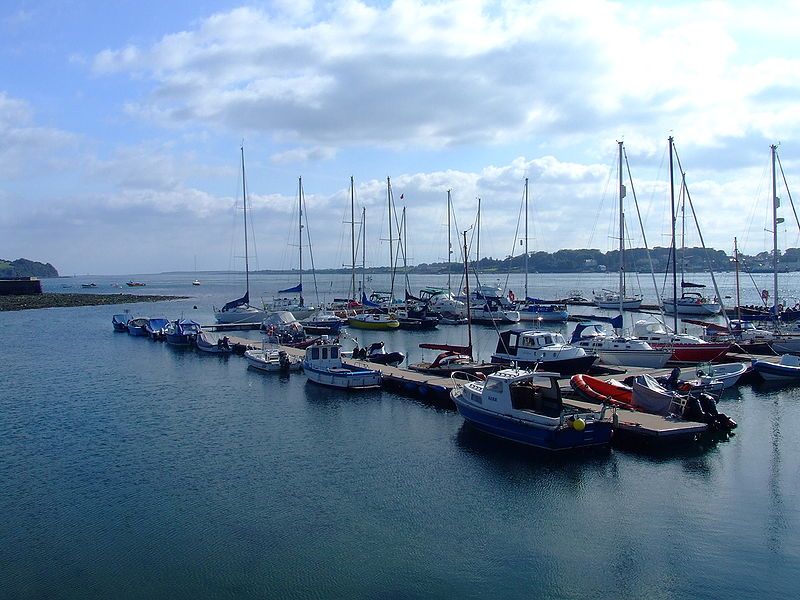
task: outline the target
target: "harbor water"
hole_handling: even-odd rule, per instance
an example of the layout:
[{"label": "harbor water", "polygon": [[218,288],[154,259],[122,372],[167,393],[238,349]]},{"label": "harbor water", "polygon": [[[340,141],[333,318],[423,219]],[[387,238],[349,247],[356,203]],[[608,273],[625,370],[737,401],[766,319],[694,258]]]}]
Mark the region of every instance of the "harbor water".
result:
[{"label": "harbor water", "polygon": [[[388,391],[346,393],[313,386],[299,373],[283,376],[252,371],[241,357],[206,355],[111,331],[111,314],[184,316],[212,324],[212,308],[243,294],[241,280],[229,275],[184,273],[132,277],[148,284],[137,293],[184,295],[189,299],[152,304],[67,308],[0,313],[3,347],[0,380],[0,599],[187,598],[783,598],[796,597],[800,550],[800,387],[751,384],[725,392],[719,408],[740,423],[732,437],[706,438],[679,447],[599,450],[553,455],[497,441],[471,429],[455,411]],[[418,362],[422,340],[466,344],[466,327],[442,326],[435,332],[357,332],[361,344],[379,339]],[[608,287],[601,275],[540,275],[530,294],[557,298],[574,288]],[[255,275],[251,284],[251,299],[293,284],[285,276]],[[497,339],[491,327],[474,330],[478,355],[487,361]],[[44,281],[46,291],[78,291],[82,278]],[[130,291],[111,287],[127,277],[93,277],[94,293]],[[800,275],[781,277],[788,294],[800,292]],[[443,276],[412,279],[412,287],[447,284]],[[326,291],[328,302],[348,278],[340,277]],[[721,294],[732,295],[732,276],[726,275]],[[522,282],[518,277],[509,283],[521,298]],[[374,288],[388,283],[375,275]],[[758,284],[747,296],[757,300]]]}]

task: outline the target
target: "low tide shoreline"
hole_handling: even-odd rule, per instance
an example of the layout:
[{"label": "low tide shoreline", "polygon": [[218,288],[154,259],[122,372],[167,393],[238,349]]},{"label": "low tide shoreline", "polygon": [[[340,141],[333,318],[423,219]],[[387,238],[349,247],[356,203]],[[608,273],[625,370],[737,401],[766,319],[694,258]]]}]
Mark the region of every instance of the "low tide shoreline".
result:
[{"label": "low tide shoreline", "polygon": [[33,295],[18,295],[0,296],[0,311],[10,311],[62,307],[71,307],[101,305],[108,305],[163,301],[185,299],[189,297],[185,296],[139,295],[122,293],[112,294],[80,294],[44,293]]}]

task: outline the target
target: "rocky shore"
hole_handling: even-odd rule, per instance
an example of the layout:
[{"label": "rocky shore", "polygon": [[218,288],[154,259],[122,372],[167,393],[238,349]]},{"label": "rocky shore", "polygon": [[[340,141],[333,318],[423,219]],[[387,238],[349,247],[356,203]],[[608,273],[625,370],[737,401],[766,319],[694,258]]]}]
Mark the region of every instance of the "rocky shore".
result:
[{"label": "rocky shore", "polygon": [[0,296],[0,311],[7,311],[61,307],[74,307],[81,306],[122,304],[174,300],[188,298],[184,296],[140,295],[122,293],[114,294],[92,294],[45,293],[34,295],[18,295]]}]

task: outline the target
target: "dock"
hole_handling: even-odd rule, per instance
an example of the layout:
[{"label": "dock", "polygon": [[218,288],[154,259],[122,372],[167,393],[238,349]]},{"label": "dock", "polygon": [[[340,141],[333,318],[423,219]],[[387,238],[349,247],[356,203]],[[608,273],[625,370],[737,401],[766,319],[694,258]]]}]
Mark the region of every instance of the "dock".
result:
[{"label": "dock", "polygon": [[[638,441],[676,441],[690,439],[708,430],[708,424],[619,408],[606,410],[606,418],[613,423],[615,435]],[[349,365],[377,370],[382,373],[384,385],[390,389],[448,407],[453,407],[449,396],[450,392],[456,385],[456,381],[450,378],[426,374],[411,370],[359,360],[344,358],[343,362]],[[565,385],[561,386],[565,403],[585,410],[598,411],[600,405],[580,400],[567,383],[568,378],[563,378]],[[606,378],[620,378],[645,374],[657,377],[670,375],[671,368],[655,369],[639,367],[627,367],[613,377],[606,375]],[[252,340],[233,336],[228,336],[231,342],[257,348],[261,346]],[[285,346],[279,346],[286,354],[301,357],[306,353],[303,349]],[[748,355],[728,355],[732,362],[750,362],[752,357]],[[778,363],[779,356],[764,356],[758,358]]]}]

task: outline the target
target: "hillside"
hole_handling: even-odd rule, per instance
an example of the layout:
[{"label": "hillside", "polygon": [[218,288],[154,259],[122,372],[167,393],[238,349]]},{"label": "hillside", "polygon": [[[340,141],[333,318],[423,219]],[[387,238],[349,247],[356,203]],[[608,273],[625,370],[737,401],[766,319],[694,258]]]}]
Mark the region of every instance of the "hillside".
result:
[{"label": "hillside", "polygon": [[35,277],[44,278],[59,277],[58,271],[49,263],[42,263],[21,258],[13,261],[4,259],[0,259],[0,278],[7,277]]}]

